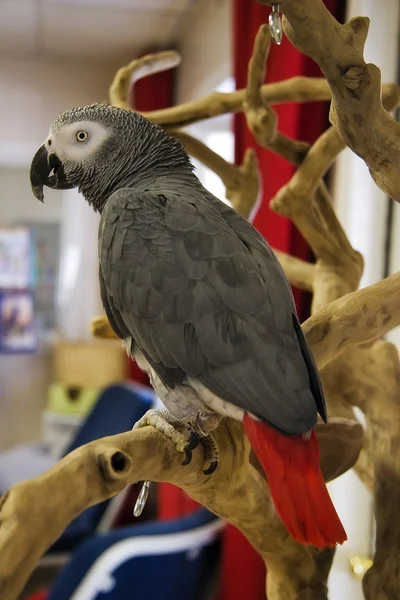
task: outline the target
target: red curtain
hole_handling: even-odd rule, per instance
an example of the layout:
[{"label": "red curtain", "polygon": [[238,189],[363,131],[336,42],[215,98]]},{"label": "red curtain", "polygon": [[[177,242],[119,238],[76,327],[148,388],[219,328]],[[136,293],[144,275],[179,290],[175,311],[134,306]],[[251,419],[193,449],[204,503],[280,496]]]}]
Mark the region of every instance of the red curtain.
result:
[{"label": "red curtain", "polygon": [[[151,111],[165,108],[172,105],[174,92],[174,70],[167,70],[144,78],[138,81],[131,90],[129,99],[131,107],[139,111]],[[160,519],[168,519],[177,518],[189,514],[199,507],[187,494],[177,487],[167,483],[162,483],[158,485],[158,514]],[[141,372],[135,362],[130,361],[129,368],[129,374],[130,378],[141,383],[149,384],[147,376]],[[152,52],[152,50],[148,50],[145,54]]]},{"label": "red curtain", "polygon": [[48,591],[46,590],[42,590],[29,597],[27,600],[46,600],[46,599],[48,595]]},{"label": "red curtain", "polygon": [[[246,147],[252,147],[256,149],[263,180],[263,198],[253,222],[256,227],[273,247],[304,259],[311,259],[311,253],[306,243],[289,219],[277,215],[270,210],[269,202],[279,189],[288,182],[294,172],[294,168],[282,158],[265,149],[257,147],[252,135],[248,130],[243,113],[234,116],[235,150],[235,161],[240,164]],[[259,556],[240,532],[229,525],[224,533],[221,589],[220,600],[265,600],[265,567]],[[237,89],[246,87],[248,61],[251,55],[256,34],[260,25],[267,23],[270,9],[252,0],[233,0],[233,34],[234,62],[233,66]],[[314,102],[306,104],[286,104],[275,107],[278,116],[279,130],[287,136],[312,143],[328,126],[328,103]],[[300,75],[307,76],[322,76],[319,68],[313,61],[296,50],[285,37],[279,47],[273,44],[269,56],[265,81],[269,83]],[[310,297],[302,291],[293,289],[296,303],[301,321],[308,316]],[[345,8],[345,0],[325,0],[326,6],[338,20],[342,20]]]}]

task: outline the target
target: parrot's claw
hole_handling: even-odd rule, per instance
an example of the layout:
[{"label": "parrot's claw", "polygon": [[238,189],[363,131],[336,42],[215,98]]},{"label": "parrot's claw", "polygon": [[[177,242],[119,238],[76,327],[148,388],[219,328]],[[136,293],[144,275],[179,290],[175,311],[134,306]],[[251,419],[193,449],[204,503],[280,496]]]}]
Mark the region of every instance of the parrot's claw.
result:
[{"label": "parrot's claw", "polygon": [[[174,442],[178,451],[184,453],[185,457],[181,464],[186,465],[190,464],[192,457],[192,452],[201,441],[204,447],[205,453],[205,461],[209,466],[202,472],[209,476],[217,469],[219,456],[218,449],[214,439],[211,434],[204,433],[204,420],[201,426],[197,427],[196,417],[194,420],[181,421],[177,419],[165,409],[151,409],[135,424],[133,430],[147,426],[152,426]],[[213,421],[213,428],[216,426]]]},{"label": "parrot's claw", "polygon": [[206,460],[209,464],[208,468],[202,471],[206,475],[210,475],[215,472],[218,467],[219,461],[219,453],[217,445],[211,433],[209,435],[202,439],[202,441],[205,451]]},{"label": "parrot's claw", "polygon": [[182,462],[181,464],[183,465],[187,465],[191,462],[192,458],[192,450],[196,448],[198,444],[200,439],[198,434],[193,430],[190,433],[189,441],[187,443],[184,447],[185,458]]},{"label": "parrot's claw", "polygon": [[218,466],[218,460],[213,460],[210,465],[207,469],[203,470],[203,474],[208,475],[210,475],[215,472]]}]

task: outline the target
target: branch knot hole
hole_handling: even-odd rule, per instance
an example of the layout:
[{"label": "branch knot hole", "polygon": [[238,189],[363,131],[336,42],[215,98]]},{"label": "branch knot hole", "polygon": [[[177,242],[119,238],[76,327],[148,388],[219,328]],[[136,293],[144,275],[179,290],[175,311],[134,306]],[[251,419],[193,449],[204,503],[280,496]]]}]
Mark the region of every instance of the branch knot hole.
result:
[{"label": "branch knot hole", "polygon": [[120,451],[116,451],[111,457],[111,465],[115,472],[120,473],[127,470],[130,466],[130,461],[128,457],[123,453]]},{"label": "branch knot hole", "polygon": [[106,481],[111,482],[121,481],[126,479],[127,474],[130,470],[132,466],[132,460],[128,454],[115,448],[108,449],[100,451],[97,456],[98,464],[102,475]]}]

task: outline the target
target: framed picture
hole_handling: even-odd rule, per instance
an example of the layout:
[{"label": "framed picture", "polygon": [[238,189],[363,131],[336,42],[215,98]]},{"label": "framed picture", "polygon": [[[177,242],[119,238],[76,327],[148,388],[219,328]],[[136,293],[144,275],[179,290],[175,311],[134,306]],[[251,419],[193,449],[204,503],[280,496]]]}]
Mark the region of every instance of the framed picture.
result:
[{"label": "framed picture", "polygon": [[31,236],[32,244],[31,256],[32,262],[32,281],[31,286],[33,290],[35,298],[35,306],[37,323],[40,330],[50,330],[54,328],[56,324],[56,298],[59,268],[60,244],[60,226],[56,223],[28,222],[25,221],[18,224],[29,230]]},{"label": "framed picture", "polygon": [[12,227],[8,228],[0,228],[0,289],[24,289],[28,288],[32,285],[34,278],[34,268],[35,270],[32,237],[31,230],[27,227]]},{"label": "framed picture", "polygon": [[37,335],[35,321],[35,316],[34,295],[29,291],[22,290],[4,291],[0,291],[0,353],[26,353],[35,352],[37,348]]}]

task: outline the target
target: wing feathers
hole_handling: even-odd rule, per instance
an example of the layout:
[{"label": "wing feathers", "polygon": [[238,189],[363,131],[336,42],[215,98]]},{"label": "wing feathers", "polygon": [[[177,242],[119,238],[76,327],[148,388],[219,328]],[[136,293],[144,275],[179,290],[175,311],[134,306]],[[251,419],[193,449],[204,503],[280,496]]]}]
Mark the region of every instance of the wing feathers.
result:
[{"label": "wing feathers", "polygon": [[310,429],[316,422],[316,401],[319,408],[323,407],[323,398],[317,373],[305,340],[298,330],[290,288],[273,253],[252,226],[222,205],[204,197],[207,193],[201,188],[189,198],[176,195],[159,195],[148,192],[139,194],[130,189],[120,190],[111,197],[102,215],[99,247],[101,268],[104,279],[103,302],[119,312],[115,321],[119,336],[128,330],[165,383],[171,386],[187,374],[196,377],[216,394],[239,407],[255,414],[285,432],[296,433]]}]

